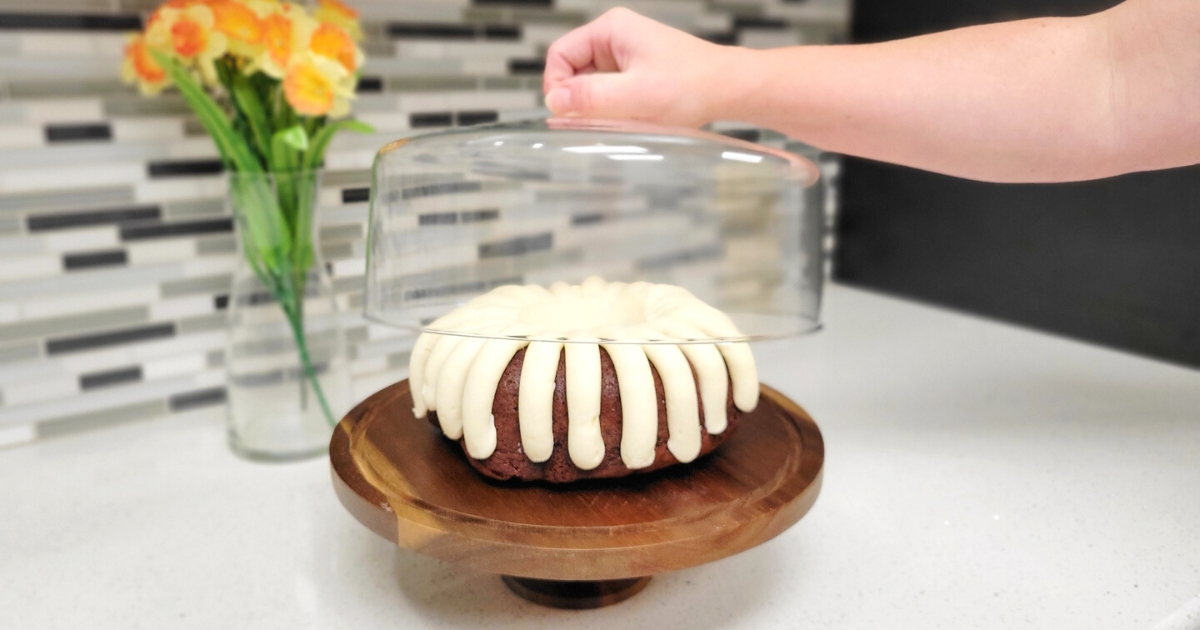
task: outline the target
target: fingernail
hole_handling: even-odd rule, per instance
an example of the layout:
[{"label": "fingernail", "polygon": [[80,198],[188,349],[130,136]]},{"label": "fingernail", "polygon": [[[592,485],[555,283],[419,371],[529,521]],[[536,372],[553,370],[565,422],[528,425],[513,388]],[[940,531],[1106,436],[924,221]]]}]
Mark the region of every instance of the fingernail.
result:
[{"label": "fingernail", "polygon": [[545,103],[548,108],[556,114],[565,114],[569,106],[570,98],[570,90],[566,87],[556,87],[549,92],[545,98]]}]

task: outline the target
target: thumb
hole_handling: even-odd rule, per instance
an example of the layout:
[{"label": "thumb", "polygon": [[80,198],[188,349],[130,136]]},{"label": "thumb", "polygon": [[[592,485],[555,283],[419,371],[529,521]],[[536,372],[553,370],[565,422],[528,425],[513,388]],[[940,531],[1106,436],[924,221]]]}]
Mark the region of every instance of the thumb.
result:
[{"label": "thumb", "polygon": [[545,97],[546,106],[557,116],[566,116],[616,119],[633,118],[641,108],[642,102],[638,95],[637,78],[629,73],[593,73],[578,76],[568,79],[553,87]]}]

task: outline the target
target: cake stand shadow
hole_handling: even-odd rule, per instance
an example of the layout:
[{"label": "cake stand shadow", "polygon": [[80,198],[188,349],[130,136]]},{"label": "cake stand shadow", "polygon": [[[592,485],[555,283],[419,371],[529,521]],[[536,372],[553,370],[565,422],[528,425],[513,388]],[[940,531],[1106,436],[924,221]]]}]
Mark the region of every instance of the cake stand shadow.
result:
[{"label": "cake stand shadow", "polygon": [[439,559],[500,575],[509,589],[532,602],[562,608],[593,608],[623,601],[641,591],[654,574],[692,567],[733,555],[769,540],[799,520],[812,506],[820,490],[824,448],[819,429],[804,410],[765,384],[758,407],[740,422],[739,434],[700,461],[648,474],[563,485],[493,482],[473,470],[458,447],[413,413],[408,381],[401,381],[371,396],[346,415],[334,433],[330,446],[333,483],[340,501],[354,517],[376,533],[404,547]]}]

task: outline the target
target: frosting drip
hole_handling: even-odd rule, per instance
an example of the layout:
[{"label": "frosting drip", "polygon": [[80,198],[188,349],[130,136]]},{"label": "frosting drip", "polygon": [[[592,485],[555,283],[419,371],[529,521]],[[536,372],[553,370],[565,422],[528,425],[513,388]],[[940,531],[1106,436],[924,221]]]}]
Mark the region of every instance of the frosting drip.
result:
[{"label": "frosting drip", "polygon": [[[497,439],[492,406],[500,379],[516,352],[526,347],[518,394],[518,417],[522,449],[532,462],[545,462],[553,451],[552,411],[556,377],[561,355],[565,364],[568,423],[568,454],[574,466],[591,471],[602,463],[605,451],[600,425],[601,387],[600,347],[610,355],[616,372],[622,408],[621,460],[631,470],[653,464],[658,427],[657,396],[650,366],[660,375],[666,404],[669,452],[682,463],[696,459],[701,447],[701,430],[717,435],[727,429],[726,402],[730,381],[734,406],[747,413],[756,407],[759,391],[756,367],[747,343],[636,344],[624,341],[683,341],[708,338],[736,338],[742,336],[727,316],[678,286],[644,283],[610,283],[593,276],[579,285],[556,283],[548,289],[537,285],[498,287],[431,323],[430,329],[468,333],[560,339],[569,343],[426,333],[419,336],[410,358],[410,382],[417,418],[436,410],[439,426],[449,439],[464,439],[469,456],[482,461],[494,453]],[[697,393],[705,411],[701,419]]]}]

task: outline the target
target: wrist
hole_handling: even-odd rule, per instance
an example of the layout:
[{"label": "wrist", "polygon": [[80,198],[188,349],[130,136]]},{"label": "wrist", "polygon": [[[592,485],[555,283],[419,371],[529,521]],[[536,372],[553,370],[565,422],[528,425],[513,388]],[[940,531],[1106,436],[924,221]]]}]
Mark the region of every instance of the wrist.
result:
[{"label": "wrist", "polygon": [[703,88],[713,96],[707,106],[706,117],[709,122],[721,120],[728,121],[755,122],[753,114],[754,103],[761,97],[766,80],[766,51],[730,46],[720,48],[715,66],[717,73],[709,75],[710,81],[715,77],[715,84],[709,83]]}]

